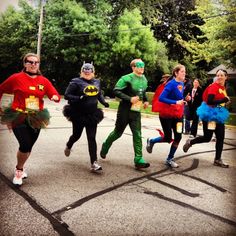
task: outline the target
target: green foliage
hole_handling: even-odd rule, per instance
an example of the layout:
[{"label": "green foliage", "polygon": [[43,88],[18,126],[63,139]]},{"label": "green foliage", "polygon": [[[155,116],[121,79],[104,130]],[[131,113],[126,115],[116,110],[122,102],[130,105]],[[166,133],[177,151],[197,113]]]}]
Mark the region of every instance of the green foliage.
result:
[{"label": "green foliage", "polygon": [[196,25],[204,34],[197,38],[193,38],[189,41],[184,40],[183,38],[179,36],[178,40],[191,54],[193,63],[197,63],[204,60],[208,63],[215,61],[233,66],[236,66],[236,39],[235,35],[236,29],[236,6],[235,1],[227,0],[218,1],[214,1],[208,0],[209,1],[198,0],[196,10],[192,13],[196,13],[201,16],[204,20],[206,24],[200,25]]},{"label": "green foliage", "polygon": [[[148,90],[153,91],[157,85],[163,73],[171,73],[172,68],[179,62],[186,65],[188,74],[192,77],[199,77],[205,81],[207,67],[214,63],[223,62],[230,60],[231,65],[235,65],[235,15],[235,1],[231,0],[209,0],[205,1],[201,0],[173,0],[169,1],[163,0],[110,0],[89,0],[47,0],[44,9],[41,52],[41,70],[45,76],[52,80],[62,94],[72,77],[78,76],[83,61],[89,62],[93,61],[96,71],[96,76],[100,78],[106,95],[111,95],[114,85],[121,75],[131,72],[130,61],[135,58],[141,57],[146,64],[145,73],[149,81],[149,86]],[[28,52],[36,52],[40,9],[31,7],[26,0],[20,0],[20,8],[16,10],[10,7],[0,15],[0,80],[4,79],[11,74],[22,69],[21,57]],[[195,2],[197,2],[197,7],[195,10]],[[222,16],[216,18],[217,14]]]},{"label": "green foliage", "polygon": [[37,12],[30,7],[25,1],[20,1],[20,5],[21,9],[17,11],[12,7],[9,7],[5,12],[1,14],[0,19],[0,63],[2,72],[1,76],[8,76],[13,69],[11,68],[19,67],[23,64],[19,59],[23,54],[30,51],[34,52],[37,44],[36,37],[38,28],[37,25],[38,20],[38,16]]},{"label": "green foliage", "polygon": [[149,68],[154,68],[156,65],[159,57],[163,58],[163,61],[167,62],[167,59],[165,45],[162,43],[157,41],[154,37],[149,25],[144,26],[141,22],[142,21],[142,17],[138,9],[134,9],[133,11],[129,12],[125,10],[123,15],[118,19],[118,31],[117,36],[112,48],[113,52],[118,55],[121,62],[124,66],[130,63],[131,59],[136,58],[142,58],[145,62]]}]

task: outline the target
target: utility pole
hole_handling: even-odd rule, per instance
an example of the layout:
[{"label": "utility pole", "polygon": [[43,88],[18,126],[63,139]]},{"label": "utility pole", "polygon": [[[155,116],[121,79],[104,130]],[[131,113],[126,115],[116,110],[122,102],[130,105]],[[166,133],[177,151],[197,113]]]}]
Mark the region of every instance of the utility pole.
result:
[{"label": "utility pole", "polygon": [[41,47],[42,35],[43,19],[43,12],[44,4],[44,0],[41,0],[40,3],[40,18],[38,31],[38,35],[37,50],[37,54],[40,58],[41,52]]}]

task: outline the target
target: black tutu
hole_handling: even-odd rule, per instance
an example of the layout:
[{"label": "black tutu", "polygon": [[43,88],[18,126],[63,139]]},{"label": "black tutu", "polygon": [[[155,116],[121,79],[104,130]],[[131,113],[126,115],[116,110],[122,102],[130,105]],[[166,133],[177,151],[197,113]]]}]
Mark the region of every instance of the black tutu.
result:
[{"label": "black tutu", "polygon": [[82,125],[84,126],[91,125],[95,125],[99,123],[103,120],[104,116],[104,114],[102,110],[98,108],[94,111],[90,113],[85,113],[74,109],[68,104],[63,107],[63,115],[70,121],[78,122]]},{"label": "black tutu", "polygon": [[62,112],[65,117],[70,121],[71,121],[72,114],[72,110],[71,106],[67,104],[67,105],[64,106]]}]

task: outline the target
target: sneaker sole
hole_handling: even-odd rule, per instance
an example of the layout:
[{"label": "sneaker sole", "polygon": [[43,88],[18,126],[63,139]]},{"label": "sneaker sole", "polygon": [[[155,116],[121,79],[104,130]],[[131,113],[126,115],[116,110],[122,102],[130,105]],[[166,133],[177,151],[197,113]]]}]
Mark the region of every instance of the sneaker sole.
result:
[{"label": "sneaker sole", "polygon": [[171,168],[179,168],[179,165],[174,167],[170,164],[168,163],[166,163],[164,164]]},{"label": "sneaker sole", "polygon": [[96,170],[95,169],[91,169],[91,172],[96,173],[101,173],[102,172],[102,168],[100,168]]},{"label": "sneaker sole", "polygon": [[137,169],[141,169],[150,167],[150,163],[141,163],[139,164],[135,164],[135,166]]},{"label": "sneaker sole", "polygon": [[213,163],[214,165],[222,168],[229,168],[229,165],[225,164],[221,165],[223,164]]},{"label": "sneaker sole", "polygon": [[21,183],[17,182],[15,182],[13,178],[13,184],[16,186],[20,186],[24,183],[23,182],[22,180]]},{"label": "sneaker sole", "polygon": [[101,153],[100,152],[100,156],[102,159],[106,159],[106,155],[105,155]]}]

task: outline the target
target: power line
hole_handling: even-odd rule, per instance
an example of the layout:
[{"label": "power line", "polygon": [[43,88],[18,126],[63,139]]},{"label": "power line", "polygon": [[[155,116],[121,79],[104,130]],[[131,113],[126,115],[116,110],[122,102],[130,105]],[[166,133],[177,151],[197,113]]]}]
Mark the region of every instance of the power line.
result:
[{"label": "power line", "polygon": [[[227,15],[231,15],[236,14],[236,12],[226,12],[224,13],[218,14],[203,18],[197,18],[186,20],[179,21],[180,23],[191,22],[198,21],[200,19],[204,20],[212,18],[214,18]],[[142,26],[142,27],[126,29],[127,30],[112,30],[108,32],[104,33],[107,34],[111,34],[119,32],[126,32],[140,30],[145,29],[151,27],[149,26]],[[61,36],[68,37],[80,37],[92,35],[97,35],[97,33],[92,33],[86,32],[88,33],[71,34],[65,34]],[[165,23],[158,25],[159,26],[165,25]],[[176,22],[178,21],[174,21],[171,23]],[[64,27],[60,28],[63,29],[64,29]]]}]

